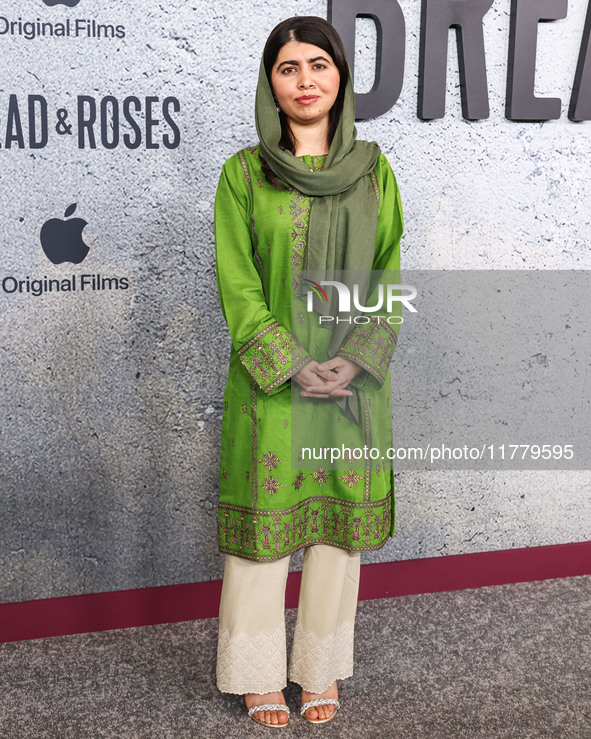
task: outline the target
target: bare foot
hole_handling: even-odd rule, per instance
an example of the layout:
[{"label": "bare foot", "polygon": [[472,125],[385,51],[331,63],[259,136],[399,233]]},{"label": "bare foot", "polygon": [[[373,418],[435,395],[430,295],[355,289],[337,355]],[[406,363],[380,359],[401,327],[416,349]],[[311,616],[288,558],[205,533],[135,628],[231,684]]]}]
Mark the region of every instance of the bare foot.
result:
[{"label": "bare foot", "polygon": [[[335,704],[328,704],[309,708],[305,713],[307,717],[313,720],[327,719],[333,714],[336,709]],[[322,698],[338,698],[338,692],[336,680],[327,690],[320,694],[313,693],[303,690],[302,691],[301,705],[309,701]]]},{"label": "bare foot", "polygon": [[[247,708],[257,705],[268,704],[285,704],[283,693],[279,691],[277,692],[262,694],[245,694],[245,703]],[[268,710],[264,711],[258,711],[253,714],[256,718],[270,724],[284,724],[288,722],[289,717],[287,711],[275,710]]]}]

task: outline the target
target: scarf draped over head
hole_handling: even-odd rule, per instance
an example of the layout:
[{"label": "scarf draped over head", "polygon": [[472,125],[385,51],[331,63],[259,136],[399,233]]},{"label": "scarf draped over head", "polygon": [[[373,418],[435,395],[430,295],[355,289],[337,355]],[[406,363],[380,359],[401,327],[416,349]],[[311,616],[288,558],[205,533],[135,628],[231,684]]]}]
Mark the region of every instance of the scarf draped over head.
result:
[{"label": "scarf draped over head", "polygon": [[[354,96],[351,73],[348,65],[343,110],[324,165],[322,170],[312,172],[304,161],[279,146],[282,133],[280,120],[263,61],[261,59],[255,104],[255,119],[261,153],[270,168],[280,179],[304,194],[313,197],[310,213],[307,242],[302,269],[306,271],[320,271],[323,275],[322,279],[330,279],[334,271],[355,270],[357,274],[370,275],[375,252],[378,212],[377,202],[369,174],[375,167],[381,151],[376,142],[358,141],[356,137]],[[333,300],[314,308],[321,314],[335,316],[335,321],[322,324],[333,331],[328,353],[332,359],[355,324],[344,321],[337,323],[336,296],[333,288]],[[359,402],[355,388],[348,386],[354,395],[335,399],[349,419],[359,424]],[[366,292],[361,287],[360,297]]]}]

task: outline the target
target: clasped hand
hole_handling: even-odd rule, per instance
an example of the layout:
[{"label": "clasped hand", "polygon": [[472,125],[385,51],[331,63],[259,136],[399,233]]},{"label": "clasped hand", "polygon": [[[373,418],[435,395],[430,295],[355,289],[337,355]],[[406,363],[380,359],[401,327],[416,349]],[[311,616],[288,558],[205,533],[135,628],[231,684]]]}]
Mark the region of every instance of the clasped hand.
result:
[{"label": "clasped hand", "polygon": [[302,388],[301,397],[322,398],[328,398],[350,396],[354,393],[346,388],[362,369],[359,365],[352,361],[337,356],[323,363],[311,362],[292,377]]}]

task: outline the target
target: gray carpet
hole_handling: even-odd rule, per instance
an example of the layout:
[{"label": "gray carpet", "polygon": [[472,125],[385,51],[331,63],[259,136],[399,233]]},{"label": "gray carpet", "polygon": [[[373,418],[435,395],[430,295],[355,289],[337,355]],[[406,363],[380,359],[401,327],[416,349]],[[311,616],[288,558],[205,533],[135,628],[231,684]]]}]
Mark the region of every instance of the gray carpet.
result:
[{"label": "gray carpet", "polygon": [[[569,578],[360,602],[356,630],[356,674],[338,685],[343,707],[333,722],[318,727],[307,724],[294,709],[299,701],[298,686],[289,682],[285,695],[292,710],[292,725],[277,735],[284,737],[309,737],[431,739],[512,739],[539,738],[591,739],[591,576]],[[0,644],[0,735],[1,739],[172,738],[225,739],[229,733],[236,737],[276,736],[248,719],[241,697],[219,693],[215,685],[217,619]],[[296,613],[287,611],[288,634],[291,638]]]}]

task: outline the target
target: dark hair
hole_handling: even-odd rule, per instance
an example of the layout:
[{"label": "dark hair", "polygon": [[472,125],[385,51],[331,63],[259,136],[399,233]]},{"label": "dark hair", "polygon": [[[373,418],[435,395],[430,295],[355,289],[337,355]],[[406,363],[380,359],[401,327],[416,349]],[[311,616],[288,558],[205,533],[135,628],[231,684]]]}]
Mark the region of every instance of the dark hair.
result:
[{"label": "dark hair", "polygon": [[[297,16],[282,21],[270,33],[263,51],[263,62],[269,83],[272,90],[271,77],[272,67],[282,47],[292,41],[311,44],[319,47],[331,56],[340,74],[340,85],[336,100],[329,113],[328,143],[331,144],[343,111],[344,96],[349,72],[346,55],[342,41],[334,27],[325,19],[315,16]],[[295,154],[295,142],[285,114],[280,110],[279,115],[282,134],[278,145]],[[261,155],[260,156],[266,180],[277,187],[285,188]]]}]

